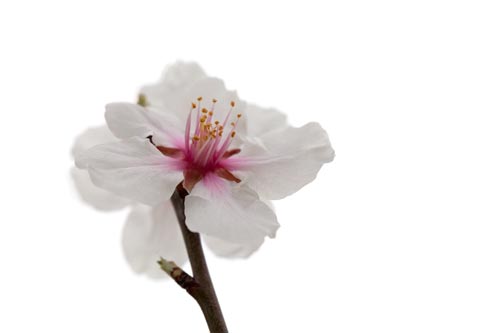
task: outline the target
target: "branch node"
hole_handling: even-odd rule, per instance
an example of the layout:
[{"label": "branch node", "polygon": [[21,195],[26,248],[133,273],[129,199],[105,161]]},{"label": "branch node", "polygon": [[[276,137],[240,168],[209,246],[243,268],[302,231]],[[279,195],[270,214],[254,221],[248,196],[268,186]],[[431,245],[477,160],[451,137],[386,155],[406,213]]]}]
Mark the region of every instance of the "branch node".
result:
[{"label": "branch node", "polygon": [[172,261],[168,261],[163,258],[159,258],[161,259],[157,262],[162,270],[166,272],[175,282],[189,293],[191,294],[193,288],[199,287],[199,285],[194,278],[181,269],[176,263]]}]

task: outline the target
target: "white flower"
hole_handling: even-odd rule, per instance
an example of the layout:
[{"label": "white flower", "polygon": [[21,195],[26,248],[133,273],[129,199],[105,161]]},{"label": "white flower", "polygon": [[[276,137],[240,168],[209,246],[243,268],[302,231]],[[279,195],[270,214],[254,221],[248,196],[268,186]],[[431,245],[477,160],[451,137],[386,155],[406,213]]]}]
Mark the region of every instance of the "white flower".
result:
[{"label": "white flower", "polygon": [[[168,70],[159,84],[145,87],[141,93],[146,94],[147,107],[126,103],[107,104],[105,116],[109,129],[120,140],[95,146],[76,155],[76,166],[87,170],[94,184],[121,197],[172,212],[171,208],[166,209],[170,196],[181,181],[190,194],[185,198],[187,227],[191,230],[203,234],[209,246],[215,243],[219,254],[248,255],[262,244],[266,236],[274,237],[279,224],[267,201],[282,198],[293,193],[314,179],[323,164],[332,160],[334,156],[327,134],[316,122],[297,128],[288,126],[284,115],[273,109],[263,109],[255,105],[249,105],[239,100],[235,92],[227,91],[221,80],[205,76],[198,66],[179,63]],[[141,242],[146,241],[153,246],[163,244],[162,231],[150,233],[143,237],[140,218],[125,229],[125,240],[142,249]],[[173,233],[175,228],[164,227],[167,212],[153,214],[146,223],[148,228]],[[133,261],[138,267],[146,261],[139,253]]]},{"label": "white flower", "polygon": [[[158,258],[162,256],[170,259],[181,265],[187,261],[187,256],[175,213],[169,200],[154,207],[139,204],[132,200],[126,199],[94,185],[91,180],[88,171],[72,167],[71,174],[75,185],[82,200],[100,211],[112,211],[131,207],[122,235],[122,244],[126,260],[135,272],[154,278],[166,278],[167,276],[157,265]],[[152,86],[143,88],[152,98],[154,94],[153,89],[159,89],[167,96],[176,92],[193,83],[195,79],[206,76],[197,64],[180,62],[169,67],[163,77],[162,86]],[[79,135],[75,141],[72,151],[74,157],[96,145],[119,141],[106,126],[92,127]],[[223,257],[247,257],[254,252],[257,248],[228,242],[215,238],[203,235],[203,239],[207,246],[216,254]]]}]

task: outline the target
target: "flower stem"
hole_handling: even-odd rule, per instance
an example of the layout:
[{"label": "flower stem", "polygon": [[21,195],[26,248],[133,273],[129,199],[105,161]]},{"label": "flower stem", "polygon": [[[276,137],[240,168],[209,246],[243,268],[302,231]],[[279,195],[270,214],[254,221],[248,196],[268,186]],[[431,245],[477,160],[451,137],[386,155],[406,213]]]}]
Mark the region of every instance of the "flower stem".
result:
[{"label": "flower stem", "polygon": [[191,232],[187,227],[185,221],[185,198],[188,194],[180,183],[171,198],[183,237],[192,269],[195,284],[185,289],[198,303],[203,313],[211,333],[226,333],[228,332],[218,300],[214,289],[206,262],[199,234]]}]

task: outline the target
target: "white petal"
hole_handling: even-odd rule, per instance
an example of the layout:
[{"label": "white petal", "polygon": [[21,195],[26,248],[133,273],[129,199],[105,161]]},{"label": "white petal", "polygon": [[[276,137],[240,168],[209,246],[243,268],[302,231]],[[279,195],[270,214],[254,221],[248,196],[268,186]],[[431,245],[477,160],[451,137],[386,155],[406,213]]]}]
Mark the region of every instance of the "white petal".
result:
[{"label": "white petal", "polygon": [[71,151],[74,158],[78,154],[96,145],[106,143],[112,142],[116,142],[117,140],[106,126],[104,125],[97,127],[91,127],[86,130],[79,135],[75,140],[74,144]]},{"label": "white petal", "polygon": [[151,205],[155,205],[169,199],[175,188],[183,177],[176,160],[166,157],[153,146],[147,139],[132,138],[124,141],[96,146],[77,156],[76,165],[80,168],[87,168],[94,184],[117,195]]},{"label": "white petal", "polygon": [[[107,211],[121,209],[129,204],[129,200],[117,196],[94,185],[90,179],[87,171],[73,168],[71,170],[71,175],[75,186],[82,200],[88,204],[99,210]],[[111,142],[116,142],[116,139],[106,126],[102,126],[89,128],[79,135],[76,139],[72,148],[72,155],[75,157],[80,153],[96,145]]]},{"label": "white petal", "polygon": [[140,93],[146,96],[147,103],[153,107],[162,110],[166,110],[179,114],[184,114],[189,105],[179,108],[179,98],[185,95],[193,83],[207,76],[198,64],[191,62],[179,62],[167,67],[158,83],[151,85],[143,86]]},{"label": "white petal", "polygon": [[253,254],[264,242],[264,238],[259,239],[255,239],[253,242],[249,241],[242,244],[229,242],[213,237],[203,235],[203,239],[206,244],[217,256],[229,258],[246,258]]},{"label": "white petal", "polygon": [[106,106],[105,117],[109,128],[117,138],[125,139],[136,136],[145,138],[151,134],[155,143],[170,146],[175,145],[177,141],[183,143],[183,125],[178,118],[171,114],[161,113],[151,109],[147,109],[139,105],[130,103],[111,103]]},{"label": "white petal", "polygon": [[71,168],[71,175],[76,188],[82,200],[96,209],[104,211],[109,211],[121,209],[127,206],[130,202],[130,201],[98,187],[93,184],[87,171],[75,168]]},{"label": "white petal", "polygon": [[202,181],[197,184],[186,198],[186,224],[190,230],[204,234],[234,243],[251,246],[263,240],[265,236],[274,237],[279,225],[272,209],[262,202],[254,191],[245,186],[237,186],[214,175],[205,175]]},{"label": "white petal", "polygon": [[259,137],[270,132],[284,130],[287,126],[287,118],[285,114],[273,108],[263,108],[258,106],[254,104],[247,104],[246,110],[246,114],[250,119],[247,126],[248,131],[247,134],[250,137]]},{"label": "white petal", "polygon": [[[246,180],[247,184],[258,193],[260,197],[270,200],[280,199],[294,193],[307,184],[314,180],[318,172],[324,163],[331,162],[335,156],[327,134],[318,123],[310,123],[299,128],[289,127],[283,130],[269,133],[260,138],[263,145],[268,151],[267,157],[253,156],[257,159],[242,167],[243,171],[247,171]],[[246,153],[243,149],[241,154],[243,157]]]},{"label": "white petal", "polygon": [[[233,243],[216,238],[205,235],[203,235],[203,239],[206,244],[210,250],[220,257],[235,259],[236,258],[247,258],[257,251],[263,243],[265,239],[256,239],[255,242],[247,242],[244,244]],[[274,211],[275,211],[273,204],[269,201],[264,201],[265,204]]]},{"label": "white petal", "polygon": [[168,201],[153,208],[148,206],[140,205],[134,207],[127,218],[122,237],[122,244],[125,257],[133,270],[137,273],[146,275],[153,278],[162,278],[167,276],[165,272],[161,271],[157,263],[160,257],[176,262],[179,266],[183,265],[187,260],[187,255],[183,241],[181,232],[171,203]]}]

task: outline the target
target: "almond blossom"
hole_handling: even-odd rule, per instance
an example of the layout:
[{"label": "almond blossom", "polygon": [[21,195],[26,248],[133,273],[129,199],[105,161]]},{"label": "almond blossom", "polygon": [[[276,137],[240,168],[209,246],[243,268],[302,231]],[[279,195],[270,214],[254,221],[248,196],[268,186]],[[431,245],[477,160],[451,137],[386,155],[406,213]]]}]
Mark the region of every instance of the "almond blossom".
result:
[{"label": "almond blossom", "polygon": [[168,200],[180,182],[189,193],[185,200],[186,225],[192,231],[202,234],[206,242],[221,254],[247,256],[259,247],[266,237],[274,237],[279,225],[269,201],[283,198],[295,192],[313,180],[324,163],[332,161],[334,156],[327,134],[318,123],[310,123],[298,128],[289,126],[284,115],[276,110],[263,108],[241,101],[235,91],[228,91],[220,79],[208,77],[196,65],[179,63],[169,69],[160,83],[142,88],[147,106],[128,103],[113,103],[106,106],[105,118],[109,129],[116,138],[76,153],[76,166],[87,171],[94,185],[126,201],[141,203],[129,218],[124,234],[125,248],[135,255],[128,255],[133,266],[149,266],[150,254],[170,239],[176,240],[170,246],[180,240],[179,231],[168,223],[176,223]]},{"label": "almond blossom", "polygon": [[[88,171],[74,167],[70,170],[73,182],[82,200],[96,209],[102,211],[112,211],[130,208],[122,234],[122,245],[125,257],[134,272],[153,278],[167,278],[155,262],[160,256],[167,257],[181,265],[187,261],[187,256],[175,213],[170,201],[166,201],[154,207],[144,205],[129,199],[124,198],[94,185],[90,178]],[[161,84],[147,86],[142,89],[142,93],[154,100],[156,96],[171,96],[188,87],[195,81],[206,76],[202,69],[195,63],[179,62],[168,67],[163,76]],[[87,129],[77,137],[72,149],[73,157],[96,145],[119,141],[105,125]],[[244,244],[232,243],[204,235],[203,239],[206,245],[218,256],[230,258],[245,258],[252,254],[257,248],[253,246],[249,247]],[[162,106],[159,111],[166,111]]]}]

